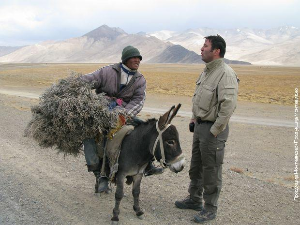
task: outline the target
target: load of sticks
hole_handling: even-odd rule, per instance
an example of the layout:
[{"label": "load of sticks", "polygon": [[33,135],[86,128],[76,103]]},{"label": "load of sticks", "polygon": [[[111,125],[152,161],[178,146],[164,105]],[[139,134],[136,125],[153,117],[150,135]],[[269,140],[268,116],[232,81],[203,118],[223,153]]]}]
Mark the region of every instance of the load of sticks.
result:
[{"label": "load of sticks", "polygon": [[73,73],[65,79],[61,79],[58,83],[53,85],[42,94],[39,104],[34,106],[31,108],[32,118],[25,130],[25,136],[30,137],[37,141],[40,146],[46,148],[53,147],[66,154],[78,155],[82,148],[82,141],[87,138],[94,138],[111,129],[116,127],[118,119],[118,111],[109,111],[107,98],[102,94],[96,94],[92,89],[94,85],[93,83],[89,83],[80,78],[82,75]]}]

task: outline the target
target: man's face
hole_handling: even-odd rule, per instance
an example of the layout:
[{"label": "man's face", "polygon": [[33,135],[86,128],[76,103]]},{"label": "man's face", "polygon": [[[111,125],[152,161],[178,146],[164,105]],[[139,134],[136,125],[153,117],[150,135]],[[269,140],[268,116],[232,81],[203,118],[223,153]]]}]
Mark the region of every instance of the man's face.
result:
[{"label": "man's face", "polygon": [[125,64],[127,67],[133,70],[137,70],[139,67],[140,62],[140,58],[138,57],[135,57],[128,59]]},{"label": "man's face", "polygon": [[202,48],[201,47],[201,52],[202,60],[206,63],[208,63],[212,61],[217,58],[218,58],[220,49],[216,49],[212,50],[212,48],[210,40],[206,39],[204,44]]}]

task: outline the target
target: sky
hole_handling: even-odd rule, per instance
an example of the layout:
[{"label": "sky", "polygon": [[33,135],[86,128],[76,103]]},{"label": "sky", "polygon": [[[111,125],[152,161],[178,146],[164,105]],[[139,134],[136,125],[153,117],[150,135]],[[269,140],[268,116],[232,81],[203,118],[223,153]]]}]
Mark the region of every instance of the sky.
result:
[{"label": "sky", "polygon": [[119,27],[128,33],[149,32],[164,30],[183,31],[189,29],[194,29],[206,27],[216,29],[252,28],[255,29],[269,29],[284,26],[291,26],[300,28],[300,0],[83,0],[0,0],[0,46],[17,46],[28,45],[50,40],[63,40],[74,37],[79,37],[100,26],[105,24],[111,27]]}]

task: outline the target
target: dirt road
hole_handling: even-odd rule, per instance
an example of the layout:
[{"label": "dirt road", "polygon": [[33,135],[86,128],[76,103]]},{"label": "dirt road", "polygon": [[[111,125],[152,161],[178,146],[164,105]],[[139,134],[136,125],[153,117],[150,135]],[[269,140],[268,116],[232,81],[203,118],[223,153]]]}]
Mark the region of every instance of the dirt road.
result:
[{"label": "dirt road", "polygon": [[[31,117],[30,106],[37,103],[37,99],[0,94],[0,224],[110,224],[110,220],[114,202],[114,186],[113,193],[99,196],[93,193],[94,177],[87,172],[83,155],[76,158],[69,156],[65,158],[53,149],[41,149],[35,142],[22,136],[24,129]],[[300,206],[299,201],[294,201],[294,182],[293,178],[294,162],[294,132],[292,127],[266,124],[262,125],[233,120],[230,124],[231,131],[226,150],[223,171],[223,187],[219,203],[219,211],[217,220],[210,224],[300,224],[299,213]],[[145,217],[143,221],[136,218],[132,209],[133,201],[131,195],[131,189],[128,185],[125,190],[126,195],[121,204],[121,212],[120,216],[121,224],[140,225],[161,224],[165,225],[194,224],[191,220],[196,212],[191,210],[180,210],[174,207],[174,201],[187,196],[188,179],[188,169],[190,160],[192,135],[187,131],[188,117],[181,115],[174,119],[174,125],[178,127],[182,147],[187,159],[187,166],[181,173],[175,174],[167,169],[163,175],[144,178],[142,182],[141,199],[141,205],[145,211]],[[245,103],[240,102],[235,114],[236,118],[253,117],[274,121],[281,120],[289,123],[293,121],[294,114],[293,107],[273,105]],[[190,112],[190,99],[184,97],[148,95],[145,107],[152,108],[166,108],[179,102],[183,103],[182,111]],[[158,114],[153,114],[148,111],[141,114],[142,118],[158,117]],[[232,172],[231,167],[239,168],[243,173]]]},{"label": "dirt road", "polygon": [[[233,115],[231,119],[231,122],[236,122],[241,123],[252,124],[272,126],[293,127],[295,126],[294,121],[290,120],[286,120],[281,118],[276,119],[272,119],[264,117],[255,117],[247,115],[248,116],[239,116]],[[159,108],[155,107],[160,98],[164,95],[154,95],[152,94],[150,99],[152,103],[153,107],[149,107],[145,106],[142,111],[143,113],[162,114],[166,112],[167,110],[166,105],[163,106],[163,108]],[[39,99],[40,93],[34,93],[18,91],[5,89],[0,89],[0,94],[8,95],[13,96],[29,98],[34,99]],[[187,107],[191,108],[191,104],[190,99],[189,97],[177,97],[179,96],[173,97],[173,98],[169,96],[166,97],[170,99],[174,99],[172,104],[177,105],[179,101],[180,102],[185,102]],[[179,115],[185,117],[191,118],[192,115],[191,110],[187,111],[180,110],[178,114]],[[257,106],[261,106],[265,104],[256,104]],[[283,110],[286,107],[282,107]],[[173,102],[176,101],[178,102]]]}]

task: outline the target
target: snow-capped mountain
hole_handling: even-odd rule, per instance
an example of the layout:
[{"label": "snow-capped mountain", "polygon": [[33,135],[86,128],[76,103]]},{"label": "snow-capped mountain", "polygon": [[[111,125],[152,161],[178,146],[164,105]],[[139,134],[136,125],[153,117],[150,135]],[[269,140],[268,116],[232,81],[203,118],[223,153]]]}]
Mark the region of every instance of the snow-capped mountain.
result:
[{"label": "snow-capped mountain", "polygon": [[200,54],[200,50],[204,42],[204,37],[219,34],[224,38],[227,44],[227,51],[225,57],[230,60],[229,63],[238,63],[249,62],[253,64],[266,65],[300,66],[300,29],[295,27],[282,27],[265,30],[245,28],[222,30],[207,28],[191,29],[181,32],[166,30],[150,33],[141,32],[137,34],[129,34],[119,28],[112,28],[104,25],[81,36],[61,41],[47,41],[33,45],[21,47],[0,47],[0,62],[25,62],[30,63],[53,62],[115,62],[120,61],[122,49],[128,45],[133,45],[141,51],[143,56],[143,62],[154,63],[203,63]]},{"label": "snow-capped mountain", "polygon": [[161,30],[163,31],[159,31],[148,35],[146,34],[148,36],[153,36],[161,40],[166,40],[172,37],[177,35],[177,32],[173,31],[165,30]]},{"label": "snow-capped mountain", "polygon": [[[112,28],[104,25],[87,33],[80,37],[73,38],[62,41],[47,41],[33,45],[27,46],[8,53],[0,57],[0,62],[44,63],[45,62],[93,62],[98,63],[103,62],[107,63],[118,62],[121,60],[121,55],[123,48],[129,45],[132,45],[139,49],[143,56],[143,62],[162,63],[203,63],[201,56],[192,51],[180,46],[174,44],[170,42],[166,42],[157,38],[157,37],[146,35],[144,33],[130,34],[119,28]],[[169,32],[165,31],[160,33],[160,38],[166,38],[171,35],[175,35],[176,32]],[[244,63],[246,62],[230,61],[232,63]]]},{"label": "snow-capped mountain", "polygon": [[166,31],[160,31],[146,34],[149,36],[154,36],[166,42],[170,42],[174,44],[182,46],[189,50],[193,51],[198,54],[200,54],[200,50],[204,42],[204,37],[206,36],[219,34],[224,38],[227,44],[227,51],[225,57],[234,60],[240,60],[247,61],[253,64],[268,64],[281,65],[300,66],[300,51],[297,50],[299,45],[300,29],[295,27],[289,27],[288,26],[265,30],[259,29],[251,29],[247,28],[222,30],[206,28],[194,29],[190,29],[182,32]]}]

